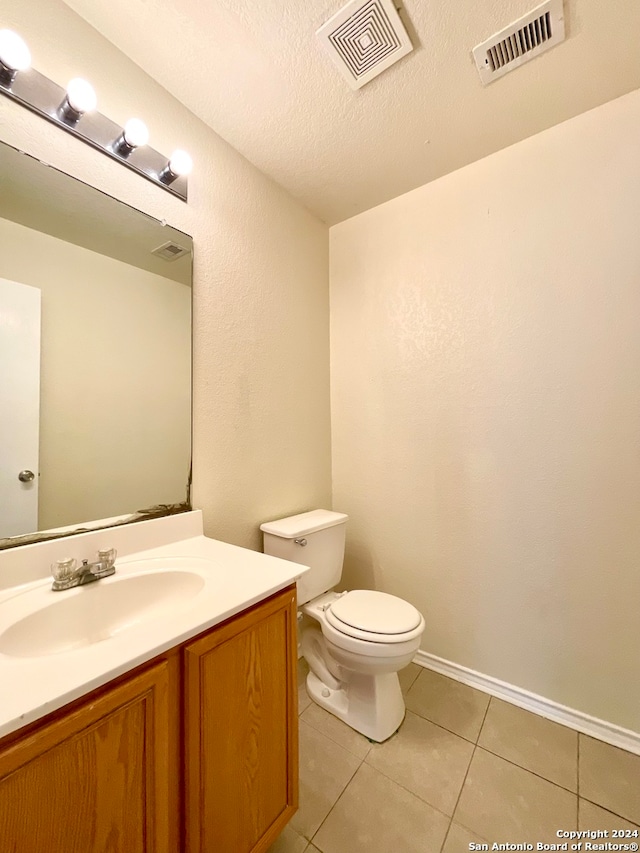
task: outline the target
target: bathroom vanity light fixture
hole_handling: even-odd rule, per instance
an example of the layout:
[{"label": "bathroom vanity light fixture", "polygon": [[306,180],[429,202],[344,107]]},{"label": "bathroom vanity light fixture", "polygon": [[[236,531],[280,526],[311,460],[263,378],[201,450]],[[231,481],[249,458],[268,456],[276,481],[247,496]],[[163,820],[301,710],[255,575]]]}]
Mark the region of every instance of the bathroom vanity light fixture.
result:
[{"label": "bathroom vanity light fixture", "polygon": [[5,29],[0,29],[0,85],[9,87],[14,80],[18,72],[25,71],[30,68],[31,62],[31,57],[30,52],[26,44],[20,36],[11,30]]},{"label": "bathroom vanity light fixture", "polygon": [[147,144],[149,137],[149,132],[147,126],[139,119],[133,118],[128,121],[119,137],[113,142],[113,152],[126,159],[132,154],[134,150]]},{"label": "bathroom vanity light fixture", "polygon": [[165,167],[159,175],[159,180],[168,185],[172,183],[179,177],[185,177],[189,175],[192,169],[192,160],[189,154],[185,151],[179,149],[174,151]]},{"label": "bathroom vanity light fixture", "polygon": [[29,48],[18,34],[8,29],[0,29],[0,92],[131,169],[182,200],[187,201],[187,177],[192,168],[192,159],[185,151],[177,150],[169,158],[148,146],[149,132],[144,122],[137,118],[130,119],[123,128],[97,111],[97,97],[92,85],[78,76],[70,81],[66,90],[32,68]]},{"label": "bathroom vanity light fixture", "polygon": [[97,103],[97,97],[93,88],[88,82],[81,78],[74,78],[68,84],[64,98],[56,111],[59,119],[66,124],[70,126],[75,126],[84,114],[95,110]]}]

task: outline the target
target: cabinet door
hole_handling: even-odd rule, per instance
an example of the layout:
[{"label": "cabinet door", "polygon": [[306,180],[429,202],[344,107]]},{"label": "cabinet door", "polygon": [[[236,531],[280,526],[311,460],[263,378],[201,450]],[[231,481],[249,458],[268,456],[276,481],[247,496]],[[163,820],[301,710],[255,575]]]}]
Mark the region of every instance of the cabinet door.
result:
[{"label": "cabinet door", "polygon": [[185,647],[186,708],[185,719],[186,753],[186,838],[188,853],[260,853],[267,850],[297,808],[297,697],[295,668],[297,652],[295,587],[290,587]]},{"label": "cabinet door", "polygon": [[169,779],[170,729],[168,710],[169,664],[163,661],[65,714],[0,749],[0,850],[9,853],[175,853],[170,844],[170,808],[175,802]]}]

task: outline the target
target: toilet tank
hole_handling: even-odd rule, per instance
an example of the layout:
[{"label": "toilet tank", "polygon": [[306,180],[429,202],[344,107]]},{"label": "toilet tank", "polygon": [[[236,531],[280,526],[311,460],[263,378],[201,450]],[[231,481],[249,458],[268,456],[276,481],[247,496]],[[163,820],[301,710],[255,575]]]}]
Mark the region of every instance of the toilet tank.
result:
[{"label": "toilet tank", "polygon": [[264,553],[308,566],[310,570],[298,580],[298,605],[303,604],[331,589],[340,581],[343,564],[347,515],[326,510],[314,510],[308,512],[265,523],[260,528],[263,533]]}]

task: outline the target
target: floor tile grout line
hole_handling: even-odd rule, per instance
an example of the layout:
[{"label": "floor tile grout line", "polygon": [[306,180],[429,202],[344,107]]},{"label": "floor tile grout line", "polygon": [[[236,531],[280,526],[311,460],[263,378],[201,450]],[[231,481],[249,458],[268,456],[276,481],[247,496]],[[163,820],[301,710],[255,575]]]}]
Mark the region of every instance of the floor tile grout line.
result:
[{"label": "floor tile grout line", "polygon": [[300,720],[306,725],[310,727],[316,733],[321,735],[350,756],[355,758],[361,762],[366,758],[366,756],[362,757],[356,754],[349,749],[338,742],[324,731],[321,730],[307,720]]},{"label": "floor tile grout line", "polygon": [[447,841],[453,822],[453,818],[451,818],[447,827],[447,829],[443,839],[442,844],[440,848],[440,853],[443,851]]},{"label": "floor tile grout line", "polygon": [[419,667],[419,671],[416,674],[411,683],[406,689],[402,690],[403,696],[406,700],[406,696],[412,688],[420,676],[421,674],[421,669],[418,664],[414,664]]},{"label": "floor tile grout line", "polygon": [[478,748],[477,744],[475,744],[468,766],[461,784],[459,792],[455,802],[451,818],[451,822],[447,831],[441,850],[443,850],[451,828],[453,823],[455,814],[458,807],[469,772],[472,763]]},{"label": "floor tile grout line", "polygon": [[478,741],[487,716],[491,700],[490,699],[486,707],[481,724],[479,728],[476,740],[473,746],[473,750],[457,797],[453,809],[450,823],[441,848],[443,850],[453,823],[454,818],[469,772],[472,763],[478,747]]},{"label": "floor tile grout line", "polygon": [[425,716],[419,712],[412,709],[407,706],[406,710],[410,712],[424,720],[433,724],[437,726],[445,731],[458,737],[473,745],[477,744],[477,740],[473,740],[468,737],[450,729],[443,725]]},{"label": "floor tile grout line", "polygon": [[519,769],[529,773],[539,779],[548,783],[573,796],[578,796],[577,792],[543,776],[539,773],[515,762],[485,747],[478,744],[478,748],[487,753],[502,760]]},{"label": "floor tile grout line", "polygon": [[452,819],[452,815],[448,814],[441,809],[434,805],[423,797],[405,786],[404,784],[389,776],[382,770],[369,763],[365,758],[362,763],[366,763],[368,768],[373,770],[417,799],[450,820]]},{"label": "floor tile grout line", "polygon": [[[554,719],[529,707],[517,704],[507,697],[492,693],[481,687],[471,685],[422,664],[415,664],[423,670],[416,678],[412,684],[412,690],[423,671],[440,676],[444,679],[468,688],[472,691],[504,703],[574,733],[580,736],[611,747],[613,749],[636,756],[640,756],[640,752],[627,746],[623,746],[604,739],[600,736],[574,727],[568,723]],[[412,711],[421,716],[420,712]]]},{"label": "floor tile grout line", "polygon": [[530,773],[540,779],[549,783],[574,796],[578,796],[578,792],[556,782],[527,767],[524,766],[484,746],[477,744],[478,748],[488,753],[505,761],[513,766]]},{"label": "floor tile grout line", "polygon": [[451,828],[453,824],[453,818],[451,818],[447,827],[440,849],[440,853],[443,851],[450,833]]},{"label": "floor tile grout line", "polygon": [[[535,771],[523,766],[484,746],[479,743],[490,710],[493,697],[489,697],[475,742],[447,728],[416,711],[406,709],[411,713],[455,737],[473,745],[472,753],[451,815],[448,815],[418,794],[370,763],[367,759],[373,750],[371,746],[365,756],[360,756],[309,721],[305,720],[312,729],[338,746],[353,757],[359,762],[329,811],[309,840],[302,836],[307,842],[307,846],[310,850],[315,839],[353,781],[355,776],[364,764],[423,803],[447,819],[446,830],[440,850],[444,849],[454,823],[465,828],[469,833],[476,833],[454,819],[474,758],[479,748],[486,753],[498,758],[576,797],[575,813],[577,829],[580,819],[580,798],[618,818],[635,826],[636,824],[630,818],[619,815],[606,806],[580,794],[580,776],[581,736],[586,736],[576,732],[576,789],[572,790],[546,777]],[[419,673],[412,685],[419,679]]]},{"label": "floor tile grout line", "polygon": [[472,829],[468,826],[458,821],[455,821],[456,825],[466,830],[469,834],[473,835],[478,842],[485,843],[489,843],[486,838],[480,835],[477,831]]},{"label": "floor tile grout line", "polygon": [[440,729],[463,740],[472,745],[476,745],[479,733],[475,740],[474,740],[448,728],[440,723],[428,718],[409,708],[406,708],[406,711],[430,723]]},{"label": "floor tile grout line", "polygon": [[[384,771],[377,767],[375,767],[367,761],[373,750],[373,745],[363,758],[352,753],[345,747],[338,743],[326,733],[316,728],[311,722],[304,720],[305,723],[324,736],[361,761],[360,764],[354,773],[358,771],[363,763],[366,763],[368,767],[375,771],[388,780],[395,784],[400,788],[416,798],[448,819],[450,823],[453,821],[453,814],[457,805],[469,768],[477,747],[477,743],[466,738],[458,733],[454,732],[435,722],[418,714],[415,715],[430,723],[445,732],[459,738],[474,747],[473,749],[470,760],[462,782],[460,790],[451,815],[448,814],[423,797],[388,775]],[[353,778],[353,775],[347,784],[325,818],[322,823],[324,823],[333,809],[337,804],[349,785]],[[487,703],[487,707],[484,712],[483,719],[478,732],[478,738],[488,711],[489,703]],[[447,836],[445,834],[445,842]]]},{"label": "floor tile grout line", "polygon": [[[365,762],[368,768],[375,772],[418,800],[444,817],[448,820],[450,825],[453,820],[453,816],[446,813],[426,800],[421,796],[413,791],[405,787],[403,784],[392,778],[378,768],[371,765],[363,758],[360,763],[340,794],[338,798],[312,837],[309,841],[313,841],[322,826],[329,817],[334,808],[335,808],[351,783],[355,775]],[[466,772],[462,784],[463,786],[466,778]]]},{"label": "floor tile grout line", "polygon": [[[337,804],[352,781],[364,761],[331,739],[323,732],[321,732],[305,720],[303,722],[311,728],[315,732],[330,741],[352,757],[359,761],[353,772],[349,777],[346,783],[335,801],[317,828],[312,834],[310,839],[300,833],[307,842],[307,846],[312,843],[317,834]],[[306,853],[306,847],[304,852]]]},{"label": "floor tile grout line", "polygon": [[364,762],[364,759],[362,759],[342,790],[339,795],[318,827],[312,835],[310,839],[308,839],[309,843],[313,843],[313,840],[317,835],[343,796]]},{"label": "floor tile grout line", "polygon": [[[314,723],[306,719],[302,721],[312,727],[317,732],[322,734],[334,743],[358,759],[364,761],[371,749],[371,744],[366,753],[363,757],[357,754],[337,740],[325,731],[317,727]],[[365,737],[349,727],[351,731],[360,736]],[[333,718],[340,722],[344,722],[335,717]],[[344,725],[348,725],[345,722]]]},{"label": "floor tile grout line", "polygon": [[[393,778],[389,776],[382,770],[370,764],[367,760],[368,755],[361,759],[359,764],[330,810],[312,837],[309,841],[311,842],[340,800],[353,780],[355,775],[364,763],[370,768],[397,786],[445,817],[450,822],[440,850],[443,850],[452,825],[455,821],[455,815],[469,771],[477,750],[480,749],[499,758],[516,767],[535,776],[576,797],[576,816],[577,814],[579,796],[576,793],[560,786],[551,781],[496,754],[476,744],[472,744],[474,748],[466,771],[451,815],[443,811],[421,796]],[[609,809],[605,809],[617,817],[630,823],[634,823],[628,818],[617,814]],[[586,801],[604,809],[605,807],[584,797]],[[476,834],[476,831],[464,826],[469,831]]]},{"label": "floor tile grout line", "polygon": [[[472,744],[477,744],[478,739],[486,718],[491,701],[494,697],[468,685],[464,685],[474,692],[487,697],[487,704],[484,711],[482,721],[479,728],[478,733],[474,739],[448,728],[441,723],[437,722],[426,716],[421,712],[409,707],[407,703],[408,695],[420,678],[424,672],[434,672],[426,668],[422,668],[422,672],[418,674],[411,687],[404,696],[406,709],[447,731],[462,738]],[[457,683],[454,679],[449,678],[448,676],[442,675],[442,678]],[[440,673],[434,673],[440,675]]]},{"label": "floor tile grout line", "polygon": [[[486,746],[480,744],[480,740],[483,728],[491,706],[491,702],[496,698],[492,696],[487,706],[476,742],[476,746],[484,751],[501,759],[520,769],[524,770],[541,779],[575,796],[579,797],[579,784],[577,779],[576,790],[574,791],[548,778],[533,770],[507,758],[499,753],[495,752]],[[576,759],[576,766],[578,769],[579,750],[579,745]],[[579,736],[576,741],[579,743]]]},{"label": "floor tile grout line", "polygon": [[475,743],[477,747],[489,712],[494,696],[490,696],[489,700],[487,704]]},{"label": "floor tile grout line", "polygon": [[[411,688],[409,688],[403,696],[405,703],[405,708],[406,710],[447,732],[464,740],[472,745],[476,745],[489,708],[490,700],[494,697],[489,697],[489,701],[485,710],[478,734],[475,740],[450,729],[440,723],[435,721],[430,718],[425,716],[419,712],[412,709],[406,706],[406,693],[408,693]],[[352,751],[344,746],[324,731],[320,729],[306,718],[304,722],[312,726],[317,731],[323,734],[335,743],[350,752]],[[303,710],[298,712],[298,717],[302,719],[302,716],[309,708],[315,704],[312,699]],[[417,681],[421,673],[418,673],[411,686]],[[329,711],[323,710],[327,713],[334,717],[341,722],[339,717],[335,717],[335,715],[331,715]],[[352,753],[355,757],[360,758],[360,756]],[[347,723],[343,723],[350,728]],[[358,734],[355,729],[351,729]],[[363,756],[365,760],[367,756]],[[370,750],[366,753],[368,755]],[[390,738],[386,739],[390,741]],[[398,732],[396,731],[394,735]]]},{"label": "floor tile grout line", "polygon": [[610,813],[615,817],[625,821],[632,824],[634,827],[637,826],[640,828],[640,823],[635,823],[634,820],[617,813],[607,806],[602,805],[602,804],[590,799],[585,796],[580,796],[579,798],[590,804]]},{"label": "floor tile grout line", "polygon": [[454,819],[455,814],[459,804],[466,781],[478,747],[478,743],[490,706],[492,697],[488,701],[483,717],[482,722],[479,728],[477,736],[468,766],[467,767],[452,813],[451,820],[441,848],[441,852],[443,850],[450,832]]},{"label": "floor tile grout line", "polygon": [[[489,703],[485,711],[476,742],[472,741],[456,732],[446,728],[440,724],[413,711],[409,711],[427,722],[448,733],[463,740],[474,747],[472,759],[477,747],[478,748],[500,759],[505,761],[511,765],[531,774],[542,780],[547,782],[574,796],[579,796],[579,793],[545,776],[540,773],[518,763],[483,745],[479,745],[479,740],[489,708]],[[305,719],[303,721],[317,732],[321,734],[348,753],[362,762],[366,762],[369,766],[374,767],[367,760],[372,751],[374,744],[371,745],[366,754],[362,757],[353,752],[347,747],[333,738],[331,735],[319,728],[310,721]],[[400,783],[395,782],[402,787],[420,799],[424,799]],[[391,781],[396,781],[375,766],[375,769]],[[445,815],[446,813],[434,806],[426,800],[422,800]],[[386,743],[392,738],[390,738],[382,743]],[[396,731],[392,737],[396,735]]]}]

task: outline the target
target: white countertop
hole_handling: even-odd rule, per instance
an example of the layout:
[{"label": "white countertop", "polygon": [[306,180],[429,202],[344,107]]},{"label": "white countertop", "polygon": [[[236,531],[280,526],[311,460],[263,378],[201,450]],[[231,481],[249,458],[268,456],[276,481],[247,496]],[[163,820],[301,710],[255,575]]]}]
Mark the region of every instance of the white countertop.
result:
[{"label": "white countertop", "polygon": [[[71,595],[81,595],[88,589],[94,594],[99,586],[147,569],[137,561],[164,557],[197,558],[193,562],[204,579],[203,589],[189,600],[179,603],[161,615],[147,618],[107,639],[67,651],[35,657],[14,657],[0,653],[0,737],[5,735],[57,709],[171,648],[184,642],[287,586],[307,570],[304,566],[231,545],[199,535],[139,551],[131,550],[132,528],[138,525],[130,525],[123,535],[129,543],[128,552],[116,560],[116,575],[76,589],[52,593],[50,576],[0,590],[0,635],[24,608],[30,592],[36,591],[40,603],[56,603]],[[73,552],[68,546],[57,540],[58,554]],[[149,526],[140,541],[149,542]],[[111,541],[118,548],[117,534],[111,534]],[[159,525],[161,519],[141,525]],[[188,565],[188,560],[180,559],[180,565]],[[148,570],[153,572],[154,564],[150,561]]]}]

